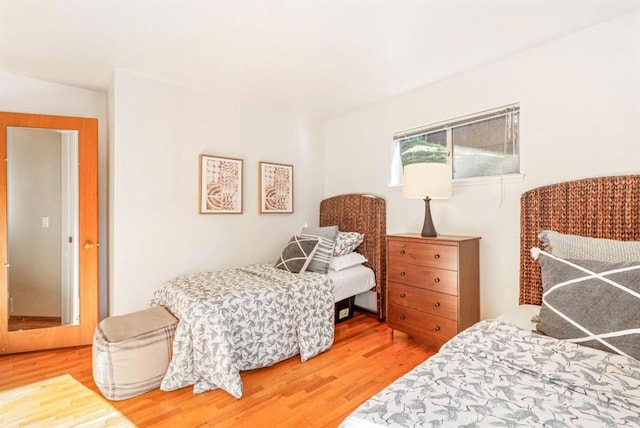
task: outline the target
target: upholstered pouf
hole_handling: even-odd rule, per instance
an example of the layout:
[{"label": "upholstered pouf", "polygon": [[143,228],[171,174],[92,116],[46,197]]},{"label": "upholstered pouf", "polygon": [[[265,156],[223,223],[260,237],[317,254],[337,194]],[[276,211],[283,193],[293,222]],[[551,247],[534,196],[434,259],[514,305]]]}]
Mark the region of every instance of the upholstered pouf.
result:
[{"label": "upholstered pouf", "polygon": [[178,320],[164,307],[154,307],[142,311],[106,318],[99,323],[95,331],[93,341],[93,378],[101,393],[110,400],[121,400],[133,397],[159,387],[172,356],[172,344]]}]

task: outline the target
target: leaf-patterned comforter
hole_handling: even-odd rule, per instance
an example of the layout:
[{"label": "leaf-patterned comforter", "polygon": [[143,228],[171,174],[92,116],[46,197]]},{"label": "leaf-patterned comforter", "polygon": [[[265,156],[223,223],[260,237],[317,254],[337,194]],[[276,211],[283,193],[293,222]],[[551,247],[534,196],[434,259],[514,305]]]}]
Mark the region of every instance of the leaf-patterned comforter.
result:
[{"label": "leaf-patterned comforter", "polygon": [[168,282],[153,294],[151,306],[166,306],[179,320],[173,345],[173,356],[160,388],[168,391],[194,384],[195,394],[220,387],[239,399],[242,395],[242,384],[239,371],[269,366],[300,353],[302,363],[329,348],[333,344],[334,326],[333,286],[327,275],[313,273],[293,274],[266,264],[259,264],[236,269],[187,275]]},{"label": "leaf-patterned comforter", "polygon": [[549,427],[603,427],[640,426],[640,361],[539,335],[499,320],[488,320],[479,323],[463,332],[442,347],[439,353],[424,362],[362,405],[342,423],[341,428],[386,426],[405,427],[492,427],[540,426]]}]

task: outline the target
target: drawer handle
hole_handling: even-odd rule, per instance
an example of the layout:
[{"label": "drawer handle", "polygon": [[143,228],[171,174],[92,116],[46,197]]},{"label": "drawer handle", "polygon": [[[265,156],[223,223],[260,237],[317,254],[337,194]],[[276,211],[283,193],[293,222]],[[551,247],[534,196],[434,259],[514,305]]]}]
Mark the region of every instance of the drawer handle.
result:
[{"label": "drawer handle", "polygon": [[403,270],[401,273],[400,271],[400,276],[405,276],[405,272]]},{"label": "drawer handle", "polygon": [[440,282],[440,278],[439,277],[435,277],[437,278],[434,278],[434,283],[438,283]]},{"label": "drawer handle", "polygon": [[405,250],[403,249],[401,249],[399,253],[401,254],[399,255],[404,255],[405,254]]},{"label": "drawer handle", "polygon": [[440,258],[440,254],[436,253],[434,256],[435,259],[439,259]]},{"label": "drawer handle", "polygon": [[436,325],[434,329],[436,331],[440,331],[440,326]]},{"label": "drawer handle", "polygon": [[440,302],[435,302],[434,306],[436,307],[440,307]]},{"label": "drawer handle", "polygon": [[403,320],[406,318],[404,314],[402,314],[401,316],[400,314],[400,319]]},{"label": "drawer handle", "polygon": [[401,293],[400,296],[401,298],[405,298],[406,297],[405,293]]}]

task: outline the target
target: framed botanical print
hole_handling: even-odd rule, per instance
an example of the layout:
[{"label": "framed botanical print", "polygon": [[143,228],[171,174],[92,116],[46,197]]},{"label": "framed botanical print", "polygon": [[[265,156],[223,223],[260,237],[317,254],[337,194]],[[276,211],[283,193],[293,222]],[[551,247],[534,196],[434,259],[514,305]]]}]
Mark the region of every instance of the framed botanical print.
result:
[{"label": "framed botanical print", "polygon": [[243,160],[239,159],[200,154],[200,205],[199,210],[201,214],[240,214],[243,210]]},{"label": "framed botanical print", "polygon": [[293,165],[264,162],[259,162],[259,195],[260,213],[293,213]]}]

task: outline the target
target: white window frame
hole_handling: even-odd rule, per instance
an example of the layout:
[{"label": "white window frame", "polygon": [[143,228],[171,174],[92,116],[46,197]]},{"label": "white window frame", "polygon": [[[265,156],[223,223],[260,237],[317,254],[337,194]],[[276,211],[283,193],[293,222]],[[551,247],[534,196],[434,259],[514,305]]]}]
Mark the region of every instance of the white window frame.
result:
[{"label": "white window frame", "polygon": [[[389,187],[402,187],[402,163],[400,158],[399,141],[403,138],[445,130],[447,130],[447,146],[451,154],[452,148],[452,129],[461,126],[501,116],[506,114],[520,111],[519,103],[515,103],[509,105],[464,116],[448,120],[398,131],[393,134],[393,139],[390,174],[389,179]],[[520,170],[520,142],[518,136],[518,172],[516,173],[486,176],[481,176],[465,178],[453,178],[453,186],[474,185],[497,182],[501,183],[524,182],[524,176]],[[451,156],[451,162],[453,162],[453,156]]]}]

